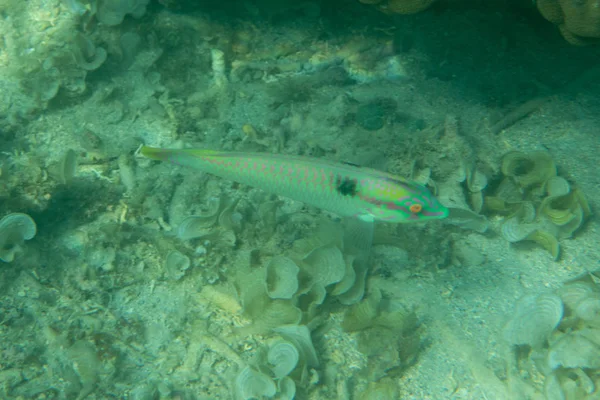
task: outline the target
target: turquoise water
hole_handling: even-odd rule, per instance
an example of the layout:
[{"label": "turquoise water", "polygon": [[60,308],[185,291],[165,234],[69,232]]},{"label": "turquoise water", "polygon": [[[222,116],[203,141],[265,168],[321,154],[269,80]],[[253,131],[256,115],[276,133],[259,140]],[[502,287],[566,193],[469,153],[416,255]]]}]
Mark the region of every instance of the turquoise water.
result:
[{"label": "turquoise water", "polygon": [[[401,1],[366,5],[353,0],[199,2],[176,0],[3,0],[0,7],[0,399],[515,399],[596,399],[600,389],[600,236],[594,215],[600,196],[599,164],[600,66],[600,16],[593,2],[439,1]],[[363,166],[397,175],[427,188],[450,212],[446,219],[398,224],[349,218],[197,170],[145,159],[137,151],[142,146],[282,154]],[[344,196],[361,196],[360,186],[340,175],[329,182]],[[383,197],[368,199],[375,207],[390,203]]]}]

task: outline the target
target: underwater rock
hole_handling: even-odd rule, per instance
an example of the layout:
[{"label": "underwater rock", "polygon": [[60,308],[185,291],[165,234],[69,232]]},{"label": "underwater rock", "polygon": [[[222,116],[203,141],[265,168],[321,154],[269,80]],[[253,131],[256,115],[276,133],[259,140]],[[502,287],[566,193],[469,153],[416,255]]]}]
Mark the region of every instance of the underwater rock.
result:
[{"label": "underwater rock", "polygon": [[104,0],[99,2],[96,17],[102,23],[109,26],[113,26],[121,24],[125,16],[128,14],[135,18],[141,18],[145,13],[147,4],[149,3],[149,0]]},{"label": "underwater rock", "polygon": [[32,239],[36,235],[37,229],[36,225],[32,218],[29,215],[21,213],[12,213],[7,215],[0,220],[0,260],[7,262],[13,261],[16,253],[21,250],[21,247],[25,241]]},{"label": "underwater rock", "polygon": [[561,320],[563,315],[563,305],[560,297],[553,294],[544,294],[538,295],[530,294],[522,297],[517,303],[514,315],[505,328],[505,337],[508,342],[513,345],[529,345],[534,348],[540,348],[552,332],[557,326]]},{"label": "underwater rock", "polygon": [[358,400],[380,400],[397,399],[399,398],[397,386],[394,381],[390,378],[384,378],[379,381],[375,382],[370,382],[366,389],[359,394]]},{"label": "underwater rock", "polygon": [[374,100],[359,106],[356,115],[356,121],[358,125],[367,130],[372,131],[376,131],[382,128],[385,123],[387,113],[390,108],[386,101],[380,100]]}]

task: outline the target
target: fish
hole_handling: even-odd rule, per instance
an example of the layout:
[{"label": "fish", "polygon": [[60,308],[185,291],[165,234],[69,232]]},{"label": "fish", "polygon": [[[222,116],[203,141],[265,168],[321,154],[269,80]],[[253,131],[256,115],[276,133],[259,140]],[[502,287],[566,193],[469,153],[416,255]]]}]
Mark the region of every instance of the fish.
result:
[{"label": "fish", "polygon": [[448,209],[439,202],[425,186],[391,174],[353,164],[329,161],[324,159],[279,154],[221,151],[205,149],[168,149],[151,147],[143,145],[137,152],[148,159],[168,162],[175,165],[189,167],[226,179],[261,189],[267,192],[289,198],[333,213],[343,217],[355,217],[365,221],[384,221],[394,223],[406,223],[442,219],[448,216]]}]

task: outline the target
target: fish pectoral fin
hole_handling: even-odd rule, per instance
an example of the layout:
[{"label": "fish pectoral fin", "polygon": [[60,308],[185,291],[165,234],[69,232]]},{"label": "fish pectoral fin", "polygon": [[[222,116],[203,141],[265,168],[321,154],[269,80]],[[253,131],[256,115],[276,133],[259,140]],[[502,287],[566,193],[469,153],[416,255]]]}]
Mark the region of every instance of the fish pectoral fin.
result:
[{"label": "fish pectoral fin", "polygon": [[344,219],[344,233],[343,244],[345,251],[348,251],[349,253],[358,257],[366,257],[368,258],[372,245],[374,233],[374,226],[375,226],[373,218],[371,218],[366,220],[358,216],[357,217]]},{"label": "fish pectoral fin", "polygon": [[360,220],[364,222],[366,222],[373,223],[375,220],[375,216],[371,214],[360,214],[356,217]]}]

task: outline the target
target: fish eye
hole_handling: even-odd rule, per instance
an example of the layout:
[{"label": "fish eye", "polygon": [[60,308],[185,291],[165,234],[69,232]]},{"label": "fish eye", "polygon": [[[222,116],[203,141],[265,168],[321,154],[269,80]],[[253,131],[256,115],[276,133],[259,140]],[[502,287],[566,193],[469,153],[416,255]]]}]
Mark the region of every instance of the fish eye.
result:
[{"label": "fish eye", "polygon": [[409,210],[413,213],[415,214],[421,212],[423,208],[421,204],[417,203],[410,205]]}]

